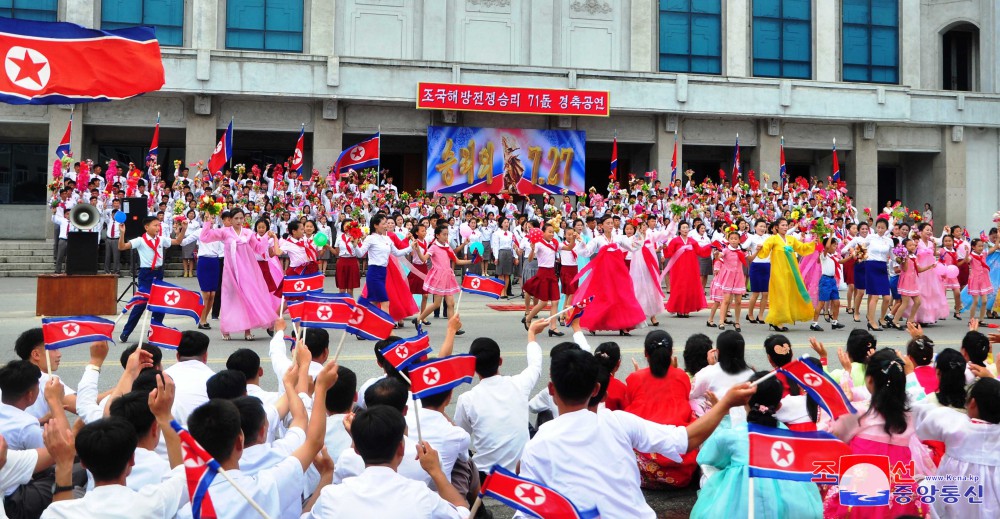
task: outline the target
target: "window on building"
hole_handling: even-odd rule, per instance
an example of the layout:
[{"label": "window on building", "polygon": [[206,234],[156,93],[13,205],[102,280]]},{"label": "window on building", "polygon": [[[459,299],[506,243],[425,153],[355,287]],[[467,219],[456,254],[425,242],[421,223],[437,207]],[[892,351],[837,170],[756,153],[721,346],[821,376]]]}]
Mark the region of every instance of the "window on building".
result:
[{"label": "window on building", "polygon": [[303,0],[227,0],[227,17],[226,48],[236,49],[276,51],[285,52],[303,52]]},{"label": "window on building", "polygon": [[0,142],[0,204],[41,204],[45,202],[47,194],[47,145],[43,143],[36,144],[6,143]]},{"label": "window on building", "polygon": [[102,29],[116,29],[141,25],[153,26],[159,43],[166,46],[182,46],[183,39],[184,0],[102,0],[101,9]]},{"label": "window on building", "polygon": [[977,91],[979,53],[978,46],[979,36],[977,27],[967,23],[962,23],[943,34],[942,58],[943,72],[942,70],[943,90]]},{"label": "window on building", "polygon": [[660,0],[659,38],[660,54],[659,67],[660,71],[711,74],[721,74],[721,0]]},{"label": "window on building", "polygon": [[842,37],[843,81],[899,84],[899,13],[898,0],[842,0]]},{"label": "window on building", "polygon": [[48,21],[57,21],[58,0],[0,0],[0,16],[16,19],[25,20]]},{"label": "window on building", "polygon": [[812,51],[811,24],[811,0],[753,0],[753,75],[760,77],[774,77],[808,79],[812,77],[811,63]]}]

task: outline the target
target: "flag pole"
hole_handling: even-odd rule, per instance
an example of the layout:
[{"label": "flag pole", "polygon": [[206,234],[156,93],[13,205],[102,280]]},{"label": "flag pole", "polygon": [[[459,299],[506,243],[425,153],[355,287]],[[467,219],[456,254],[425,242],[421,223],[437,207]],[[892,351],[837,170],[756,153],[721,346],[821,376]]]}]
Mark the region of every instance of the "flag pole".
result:
[{"label": "flag pole", "polygon": [[[227,134],[227,138],[231,143],[235,141],[234,140],[232,133],[236,132],[233,128],[233,130],[228,136]],[[230,170],[232,167],[232,153],[229,153],[229,164]],[[232,127],[234,122],[234,116],[231,116],[231,120],[230,127]],[[224,143],[224,147],[225,149],[225,145]]]},{"label": "flag pole", "polygon": [[147,312],[144,308],[143,312],[145,314],[142,323],[138,345],[137,344],[137,349],[141,349],[147,337],[148,330],[147,330],[151,316],[151,312]]},{"label": "flag pole", "polygon": [[749,476],[748,481],[748,519],[754,519],[755,515],[754,506],[755,508],[754,497],[754,478]]},{"label": "flag pole", "polygon": [[338,343],[333,360],[335,362],[337,362],[347,335],[347,331],[346,326]]},{"label": "flag pole", "polygon": [[[417,402],[417,399],[414,395],[412,398],[414,404],[413,407],[414,416],[417,428],[418,438],[418,442],[423,443],[422,436],[421,427],[419,418],[419,414]],[[410,379],[406,374],[399,370],[398,372],[412,388],[412,383]]]},{"label": "flag pole", "polygon": [[225,470],[220,467],[217,473],[222,476],[226,481],[230,483],[235,490],[241,495],[262,518],[267,519],[271,519],[269,515],[253,500],[254,499],[232,479]]},{"label": "flag pole", "polygon": [[476,497],[476,499],[470,511],[470,516],[469,514],[470,519],[475,517],[478,511],[482,504],[482,495]]},{"label": "flag pole", "polygon": [[378,154],[376,170],[376,186],[378,186],[380,181],[381,161],[381,128],[380,123],[377,128],[378,140]]},{"label": "flag pole", "polygon": [[751,387],[755,386],[762,382],[763,381],[773,377],[777,375],[778,371],[779,370],[775,369],[758,379],[750,383]]},{"label": "flag pole", "polygon": [[[51,371],[50,366],[51,366],[50,353],[46,344],[45,347],[45,359],[46,363],[45,368],[46,373],[51,375]],[[43,314],[41,317],[44,322],[45,317]]]}]

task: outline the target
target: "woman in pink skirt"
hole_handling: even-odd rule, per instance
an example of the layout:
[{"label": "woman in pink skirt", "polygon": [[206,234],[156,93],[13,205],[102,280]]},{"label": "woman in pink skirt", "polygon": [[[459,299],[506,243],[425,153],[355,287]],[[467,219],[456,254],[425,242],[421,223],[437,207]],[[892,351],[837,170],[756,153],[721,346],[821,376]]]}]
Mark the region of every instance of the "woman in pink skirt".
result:
[{"label": "woman in pink skirt", "polygon": [[705,325],[710,328],[716,328],[717,325],[714,322],[716,314],[720,307],[723,300],[723,295],[719,281],[719,277],[722,267],[722,259],[721,252],[713,248],[711,255],[713,261],[712,272],[712,280],[709,287],[710,292],[708,297],[710,313]]},{"label": "woman in pink skirt", "polygon": [[969,258],[958,259],[958,255],[957,251],[954,247],[954,238],[950,235],[944,235],[942,238],[942,245],[939,254],[940,262],[947,266],[956,265],[956,275],[951,277],[947,276],[943,276],[944,287],[946,291],[951,290],[953,294],[955,306],[953,315],[957,320],[961,320],[961,311],[962,307],[961,294],[961,287],[959,282],[957,273],[960,265],[967,262]]},{"label": "woman in pink skirt", "polygon": [[[901,265],[901,271],[898,281],[897,290],[901,298],[901,305],[897,313],[900,318],[900,322],[899,326],[905,329],[904,316],[908,316],[907,321],[916,315],[921,305],[920,289],[917,276],[920,271],[917,263],[916,250],[916,241],[908,238],[905,238],[902,244],[906,249],[908,255]],[[908,308],[910,309],[907,315]]]},{"label": "woman in pink skirt", "polygon": [[740,234],[735,230],[729,232],[727,236],[729,244],[721,252],[722,267],[717,277],[719,288],[722,293],[722,303],[718,327],[721,330],[725,330],[725,317],[731,305],[734,309],[733,327],[737,332],[741,332],[740,317],[740,303],[742,295],[746,293],[746,281],[744,270],[747,265],[747,259],[740,246]]},{"label": "woman in pink skirt", "polygon": [[[454,251],[448,244],[449,229],[446,224],[438,226],[435,230],[435,239],[425,253],[421,247],[414,247],[412,252],[425,262],[429,261],[431,266],[424,280],[423,289],[429,294],[434,295],[434,300],[411,322],[415,325],[424,321],[430,314],[439,309],[443,300],[447,306],[448,314],[453,316],[454,306],[454,295],[460,292],[460,287],[454,274],[453,265],[469,265],[473,261],[458,259]],[[456,335],[464,334],[464,330],[459,330]],[[460,248],[468,245],[467,240]]]},{"label": "woman in pink skirt", "polygon": [[977,238],[972,240],[971,245],[972,251],[970,255],[969,266],[969,281],[967,287],[968,294],[973,297],[973,302],[970,308],[970,320],[975,314],[975,310],[978,303],[980,311],[979,317],[980,321],[985,318],[986,306],[986,299],[993,291],[989,275],[990,269],[985,260],[983,252],[984,246],[984,242]]}]

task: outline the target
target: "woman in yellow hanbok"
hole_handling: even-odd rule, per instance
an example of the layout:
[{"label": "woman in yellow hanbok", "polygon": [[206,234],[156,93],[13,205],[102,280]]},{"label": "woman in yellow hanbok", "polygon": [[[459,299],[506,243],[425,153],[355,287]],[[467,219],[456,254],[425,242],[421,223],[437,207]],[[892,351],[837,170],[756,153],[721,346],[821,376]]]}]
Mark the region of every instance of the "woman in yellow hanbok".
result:
[{"label": "woman in yellow hanbok", "polygon": [[769,308],[765,320],[772,330],[782,332],[787,331],[786,323],[793,324],[798,321],[807,321],[813,318],[813,308],[808,291],[802,278],[796,255],[805,256],[814,252],[816,242],[804,243],[791,236],[786,236],[789,225],[787,219],[781,218],[777,221],[777,233],[765,240],[754,256],[769,257],[771,261],[771,273],[769,283]]}]

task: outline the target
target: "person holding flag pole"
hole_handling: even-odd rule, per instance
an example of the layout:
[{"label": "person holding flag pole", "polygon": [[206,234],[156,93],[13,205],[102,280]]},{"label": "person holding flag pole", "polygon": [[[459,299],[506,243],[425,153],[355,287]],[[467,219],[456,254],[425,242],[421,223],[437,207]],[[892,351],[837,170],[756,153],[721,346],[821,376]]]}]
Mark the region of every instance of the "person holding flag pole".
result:
[{"label": "person holding flag pole", "polygon": [[[164,240],[161,235],[161,222],[154,216],[143,219],[143,225],[145,233],[129,241],[125,241],[125,225],[121,223],[118,245],[120,251],[135,249],[138,253],[140,265],[138,272],[138,281],[137,292],[148,294],[154,281],[163,279],[164,251],[165,247],[181,245],[187,226],[187,221],[181,221],[181,232],[171,240]],[[131,312],[119,338],[122,343],[126,342],[146,309],[146,303],[138,303]],[[162,321],[163,313],[152,314],[152,318]]]}]

